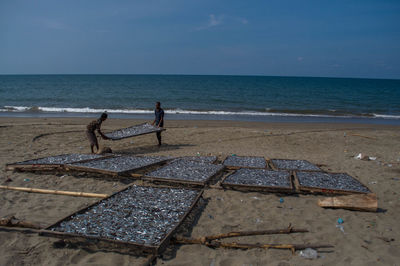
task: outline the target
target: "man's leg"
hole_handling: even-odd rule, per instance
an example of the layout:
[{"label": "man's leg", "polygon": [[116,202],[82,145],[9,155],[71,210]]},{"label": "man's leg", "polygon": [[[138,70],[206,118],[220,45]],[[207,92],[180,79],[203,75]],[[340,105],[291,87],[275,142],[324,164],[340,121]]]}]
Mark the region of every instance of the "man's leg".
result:
[{"label": "man's leg", "polygon": [[94,133],[87,131],[86,134],[90,143],[91,152],[94,153],[94,146],[96,146],[98,151],[98,144],[96,136]]},{"label": "man's leg", "polygon": [[96,140],[95,145],[97,150],[95,151],[98,152],[99,151],[99,147],[98,142],[96,137]]},{"label": "man's leg", "polygon": [[158,146],[161,146],[161,132],[158,132],[156,133],[158,141]]}]

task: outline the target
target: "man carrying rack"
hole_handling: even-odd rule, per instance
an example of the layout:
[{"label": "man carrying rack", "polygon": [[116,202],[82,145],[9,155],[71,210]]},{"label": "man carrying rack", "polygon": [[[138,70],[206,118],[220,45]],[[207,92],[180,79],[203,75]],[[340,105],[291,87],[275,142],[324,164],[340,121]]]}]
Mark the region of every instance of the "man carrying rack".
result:
[{"label": "man carrying rack", "polygon": [[[161,103],[160,102],[156,102],[155,117],[154,121],[153,121],[152,125],[154,125],[158,127],[163,127],[164,123],[164,111],[161,107]],[[161,131],[160,131],[156,133],[158,141],[158,146],[161,146]]]},{"label": "man carrying rack", "polygon": [[97,129],[97,131],[101,136],[104,140],[110,139],[102,133],[100,128],[102,123],[103,122],[107,119],[108,115],[104,112],[99,119],[95,120],[94,120],[89,124],[87,126],[86,134],[90,143],[91,152],[94,153],[94,147],[95,145],[98,152],[99,150],[99,146],[95,132]]}]

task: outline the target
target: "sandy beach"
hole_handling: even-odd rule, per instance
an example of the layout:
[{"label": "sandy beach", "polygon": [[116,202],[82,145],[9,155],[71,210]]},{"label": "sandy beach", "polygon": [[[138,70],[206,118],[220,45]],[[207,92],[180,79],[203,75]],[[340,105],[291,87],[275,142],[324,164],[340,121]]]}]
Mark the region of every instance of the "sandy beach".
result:
[{"label": "sandy beach", "polygon": [[[117,153],[140,155],[165,155],[176,156],[215,155],[221,160],[230,154],[260,156],[283,159],[304,159],[316,164],[323,164],[322,169],[331,172],[345,172],[356,178],[377,194],[380,212],[374,213],[319,208],[316,201],[324,196],[308,195],[278,195],[270,193],[246,193],[227,190],[207,189],[203,195],[207,203],[197,222],[193,227],[190,236],[194,238],[207,235],[242,230],[278,229],[287,227],[290,223],[295,227],[308,229],[310,233],[285,235],[242,237],[233,240],[246,243],[321,243],[335,245],[330,249],[319,253],[319,258],[310,261],[286,250],[243,250],[213,249],[198,245],[185,245],[172,247],[156,260],[156,265],[382,265],[399,265],[400,257],[399,195],[400,183],[400,128],[395,126],[350,124],[282,123],[265,123],[226,121],[167,121],[165,125],[167,130],[163,135],[164,146],[158,148],[155,134],[115,141],[100,141],[100,145],[110,147]],[[69,175],[42,175],[6,172],[4,166],[8,163],[64,153],[89,153],[90,149],[85,134],[85,125],[93,119],[87,118],[0,118],[0,184],[5,185],[112,194],[127,185],[117,181],[86,178],[79,178]],[[54,247],[53,243],[59,239],[29,234],[0,231],[0,265],[138,265],[146,259],[119,253]],[[97,200],[86,198],[38,194],[1,190],[0,217],[12,215],[20,219],[47,226]],[[145,121],[111,118],[104,123],[102,128],[105,132],[139,123]],[[353,158],[359,153],[378,158],[374,161],[364,161]],[[336,227],[338,217],[343,219],[344,233]],[[7,177],[13,181],[6,182]]]}]

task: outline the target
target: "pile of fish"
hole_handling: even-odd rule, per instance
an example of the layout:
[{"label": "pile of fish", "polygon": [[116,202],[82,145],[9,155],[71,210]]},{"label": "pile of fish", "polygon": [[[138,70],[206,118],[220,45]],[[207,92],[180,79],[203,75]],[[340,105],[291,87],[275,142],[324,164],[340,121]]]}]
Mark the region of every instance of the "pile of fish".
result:
[{"label": "pile of fish", "polygon": [[113,131],[114,132],[107,133],[104,135],[113,140],[118,140],[126,138],[145,134],[162,131],[163,129],[152,125],[147,123],[138,125],[126,128]]},{"label": "pile of fish", "polygon": [[335,173],[313,172],[297,172],[296,175],[299,181],[300,186],[305,187],[310,187],[323,189],[338,190],[352,191],[357,192],[370,193],[369,189],[359,182],[359,181],[348,175],[343,173]]},{"label": "pile of fish", "polygon": [[247,185],[258,186],[278,187],[291,188],[290,172],[286,171],[276,171],[260,169],[247,169],[243,168],[238,170],[233,174],[229,176],[224,180],[223,184]]},{"label": "pile of fish", "polygon": [[231,167],[235,167],[254,168],[266,168],[266,162],[264,157],[260,157],[242,156],[230,156],[225,159],[225,160],[223,164],[226,166]]},{"label": "pile of fish", "polygon": [[186,181],[205,182],[224,168],[222,165],[217,165],[213,164],[187,160],[175,160],[167,165],[150,173],[146,174],[147,177],[152,177],[168,179],[178,179]]},{"label": "pile of fish", "polygon": [[308,171],[321,171],[321,169],[313,164],[305,160],[294,160],[276,159],[272,159],[271,161],[273,164],[277,169],[288,170]]},{"label": "pile of fish", "polygon": [[109,171],[118,173],[132,170],[140,168],[161,162],[170,159],[169,157],[161,156],[151,156],[147,157],[133,156],[116,156],[118,157],[105,158],[97,160],[79,163],[80,162],[72,164],[72,166],[76,166],[89,168]]},{"label": "pile of fish", "polygon": [[169,232],[177,226],[185,214],[190,208],[199,194],[200,191],[180,188],[164,188],[137,186],[134,185],[123,191],[103,200],[81,213],[74,214],[68,218],[49,229],[55,231],[94,237],[104,238],[128,242],[132,242],[138,244],[155,246],[159,245]]},{"label": "pile of fish", "polygon": [[62,155],[52,156],[48,157],[30,160],[16,163],[16,164],[21,165],[50,165],[54,164],[59,165],[77,162],[85,160],[89,160],[98,158],[103,157],[102,155],[88,154],[66,154]]},{"label": "pile of fish", "polygon": [[216,162],[217,158],[216,156],[183,156],[185,157],[180,157],[175,160],[177,160],[194,161],[204,163],[212,163]]}]

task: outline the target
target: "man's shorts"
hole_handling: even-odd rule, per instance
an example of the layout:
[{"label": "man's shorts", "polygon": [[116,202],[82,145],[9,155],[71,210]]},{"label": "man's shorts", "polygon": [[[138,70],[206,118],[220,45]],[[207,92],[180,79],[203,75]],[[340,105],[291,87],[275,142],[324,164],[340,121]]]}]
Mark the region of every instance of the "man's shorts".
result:
[{"label": "man's shorts", "polygon": [[97,138],[94,132],[86,131],[86,134],[88,139],[90,143],[90,145],[97,145],[98,143]]}]

